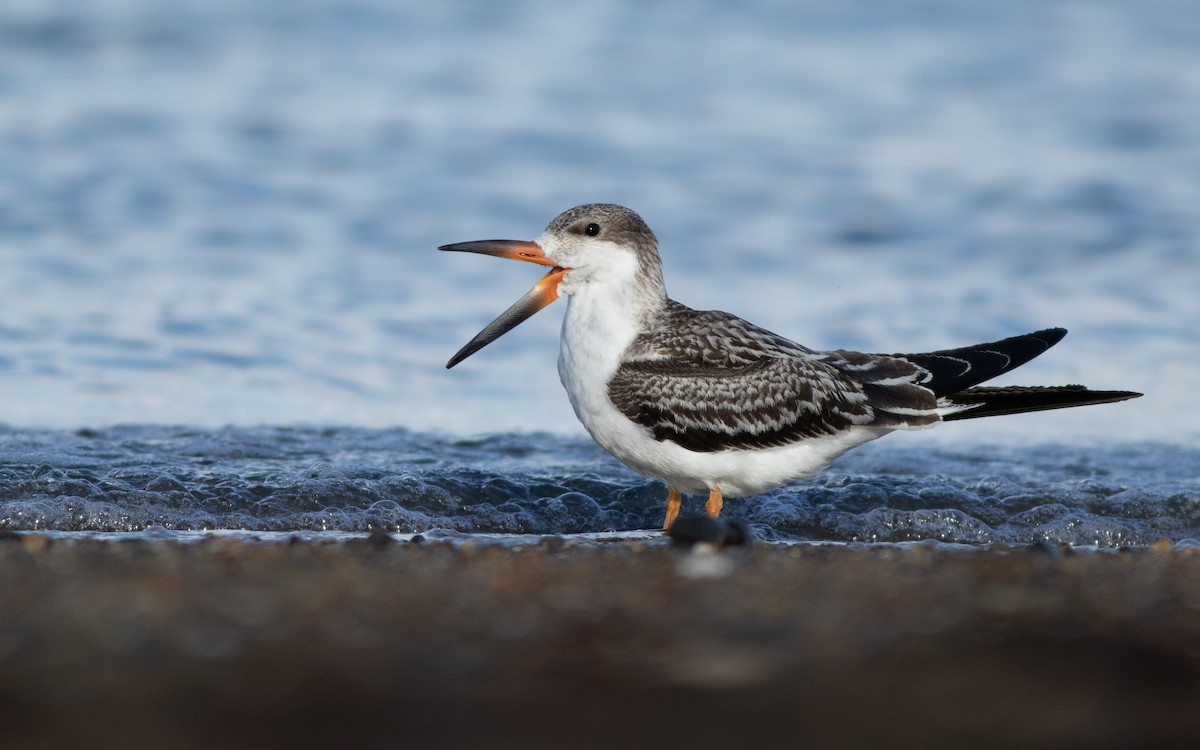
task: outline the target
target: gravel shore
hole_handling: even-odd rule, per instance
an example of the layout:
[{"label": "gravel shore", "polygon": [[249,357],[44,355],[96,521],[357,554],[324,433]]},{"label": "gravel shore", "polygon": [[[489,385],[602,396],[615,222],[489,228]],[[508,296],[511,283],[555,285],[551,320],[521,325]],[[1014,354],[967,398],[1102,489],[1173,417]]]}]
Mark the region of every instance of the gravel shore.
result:
[{"label": "gravel shore", "polygon": [[889,747],[1146,746],[1149,741],[1194,738],[1200,730],[1200,549],[1170,547],[1084,554],[1055,547],[986,550],[923,546],[757,546],[717,553],[687,552],[656,543],[574,544],[555,537],[526,547],[396,542],[383,535],[360,540],[272,542],[216,537],[195,542],[5,534],[0,539],[0,744],[6,748],[114,747],[245,748],[316,746],[358,747],[871,746]]}]

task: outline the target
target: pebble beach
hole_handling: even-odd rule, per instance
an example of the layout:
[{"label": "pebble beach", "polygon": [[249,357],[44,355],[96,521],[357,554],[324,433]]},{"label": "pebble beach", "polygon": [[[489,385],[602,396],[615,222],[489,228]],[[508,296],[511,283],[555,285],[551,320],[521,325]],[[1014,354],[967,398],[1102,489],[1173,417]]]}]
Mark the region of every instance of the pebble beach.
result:
[{"label": "pebble beach", "polygon": [[0,713],[6,748],[112,747],[253,748],[333,745],[371,747],[852,746],[924,747],[1129,746],[1194,737],[1200,721],[1200,548],[1165,543],[1135,550],[1081,552],[1055,545],[985,549],[939,545],[758,545],[721,551],[677,549],[659,540],[578,543],[552,536],[524,546],[396,540],[383,533],[341,541],[209,537],[187,542],[7,533],[0,540]]}]

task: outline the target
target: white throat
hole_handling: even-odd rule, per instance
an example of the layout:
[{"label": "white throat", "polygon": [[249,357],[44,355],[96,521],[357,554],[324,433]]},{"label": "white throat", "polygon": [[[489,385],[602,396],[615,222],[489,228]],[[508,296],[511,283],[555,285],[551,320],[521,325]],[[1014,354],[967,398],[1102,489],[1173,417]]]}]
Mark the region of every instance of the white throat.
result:
[{"label": "white throat", "polygon": [[620,364],[622,355],[647,324],[647,301],[637,285],[626,280],[605,283],[594,280],[571,288],[562,325],[558,365],[560,377],[578,418],[595,438],[595,426],[610,417],[615,410],[608,397],[607,386]]}]

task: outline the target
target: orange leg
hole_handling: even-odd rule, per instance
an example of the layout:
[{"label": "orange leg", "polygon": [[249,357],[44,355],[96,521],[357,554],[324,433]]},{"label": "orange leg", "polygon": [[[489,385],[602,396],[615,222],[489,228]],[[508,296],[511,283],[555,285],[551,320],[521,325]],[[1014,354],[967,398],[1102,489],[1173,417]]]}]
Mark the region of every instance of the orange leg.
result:
[{"label": "orange leg", "polygon": [[723,496],[719,487],[711,487],[709,497],[705,507],[707,515],[712,518],[718,518],[723,506]]},{"label": "orange leg", "polygon": [[669,487],[667,502],[667,509],[666,516],[663,527],[664,531],[670,529],[676,518],[680,510],[682,499],[681,493],[673,487]]}]

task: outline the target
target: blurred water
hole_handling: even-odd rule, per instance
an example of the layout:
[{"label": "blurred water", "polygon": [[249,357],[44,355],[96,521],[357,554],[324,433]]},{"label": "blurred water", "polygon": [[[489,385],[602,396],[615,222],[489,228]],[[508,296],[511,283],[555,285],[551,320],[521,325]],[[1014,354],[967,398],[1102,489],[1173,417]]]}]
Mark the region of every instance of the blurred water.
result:
[{"label": "blurred water", "polygon": [[[238,530],[274,533],[302,531],[360,533],[375,529],[445,538],[457,534],[592,534],[660,528],[667,489],[659,482],[640,479],[603,454],[591,441],[541,434],[451,440],[403,430],[258,428],[196,429],[124,427],[68,434],[56,431],[1,431],[0,530],[76,532],[145,532],[158,538],[205,530]],[[1200,538],[1200,450],[1162,445],[919,450],[896,445],[848,454],[815,481],[727,503],[725,517],[746,522],[760,539],[900,542],[919,540],[973,544],[1025,544],[1038,541],[1113,547]],[[701,513],[702,498],[691,498],[684,512]]]},{"label": "blurred water", "polygon": [[199,2],[13,0],[0,9],[0,419],[19,426],[69,428],[113,424],[339,424],[468,433],[534,429],[580,435],[555,375],[557,307],[449,374],[440,366],[471,334],[528,287],[537,271],[489,259],[437,254],[437,244],[488,237],[534,237],[554,214],[581,201],[619,201],[640,210],[661,237],[672,295],[694,306],[727,309],[813,346],[895,351],[968,344],[1056,324],[1073,330],[1062,346],[1014,380],[1145,390],[1134,404],[964,425],[950,439],[1102,434],[1194,443],[1198,435],[1191,395],[1195,383],[1200,182],[1200,10],[1186,2],[1067,4],[686,3],[574,5],[557,3]]},{"label": "blurred water", "polygon": [[[942,537],[961,512],[959,540],[1053,538],[1104,543],[1193,535],[1198,429],[1194,395],[1200,363],[1200,7],[1190,2],[833,4],[769,2],[455,3],[94,0],[64,3],[11,0],[0,7],[0,403],[3,521],[10,528],[102,529],[443,527],[475,531],[566,531],[641,528],[658,522],[658,491],[583,443],[555,373],[559,304],[449,373],[442,364],[480,327],[530,286],[538,271],[486,258],[436,253],[437,244],[493,237],[533,238],[555,213],[580,202],[614,201],[636,208],[659,234],[671,294],[694,307],[726,309],[811,346],[906,352],[973,343],[1058,324],[1072,330],[1062,345],[1004,381],[1144,390],[1147,397],[1124,404],[966,423],[891,439],[847,459],[864,477],[843,482],[844,468],[737,512],[785,537],[853,538]],[[922,472],[912,488],[872,468],[898,454]],[[1095,490],[1077,487],[1108,465],[1145,472]],[[1146,513],[1111,529],[1108,505],[1119,500]],[[1022,479],[1024,466],[1046,455],[1065,469]],[[512,443],[529,463],[493,467]],[[1021,460],[992,464],[995,449],[1012,450]],[[898,510],[878,494],[917,497]]]}]

